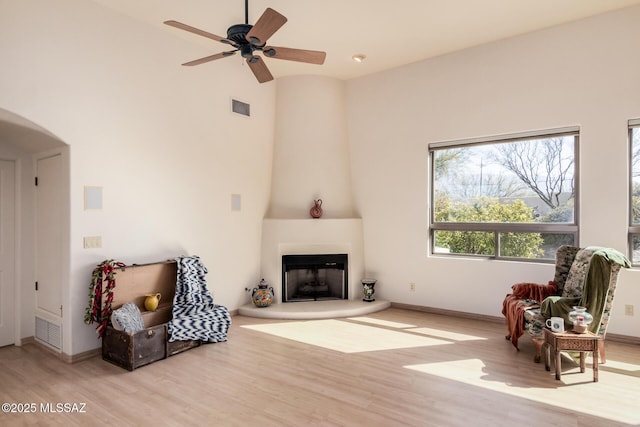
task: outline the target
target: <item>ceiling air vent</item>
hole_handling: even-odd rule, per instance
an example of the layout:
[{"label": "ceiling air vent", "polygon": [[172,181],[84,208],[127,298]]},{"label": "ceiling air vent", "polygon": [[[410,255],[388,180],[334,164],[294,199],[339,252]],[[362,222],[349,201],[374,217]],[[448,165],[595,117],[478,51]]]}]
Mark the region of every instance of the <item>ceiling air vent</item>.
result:
[{"label": "ceiling air vent", "polygon": [[248,117],[250,117],[250,104],[234,99],[232,99],[232,112]]}]

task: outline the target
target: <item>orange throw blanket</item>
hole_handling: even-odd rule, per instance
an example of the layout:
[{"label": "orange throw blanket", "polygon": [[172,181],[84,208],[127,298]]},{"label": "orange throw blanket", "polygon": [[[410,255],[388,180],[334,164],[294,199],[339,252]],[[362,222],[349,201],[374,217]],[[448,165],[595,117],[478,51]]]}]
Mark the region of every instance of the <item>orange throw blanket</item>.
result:
[{"label": "orange throw blanket", "polygon": [[[505,317],[509,334],[506,339],[510,339],[515,348],[519,350],[517,344],[519,337],[523,335],[524,331],[524,312],[530,309],[539,307],[540,302],[547,297],[557,293],[557,285],[554,281],[550,281],[547,285],[532,283],[520,283],[512,286],[513,293],[507,295],[504,299],[502,313]],[[524,304],[523,300],[530,300]]]}]

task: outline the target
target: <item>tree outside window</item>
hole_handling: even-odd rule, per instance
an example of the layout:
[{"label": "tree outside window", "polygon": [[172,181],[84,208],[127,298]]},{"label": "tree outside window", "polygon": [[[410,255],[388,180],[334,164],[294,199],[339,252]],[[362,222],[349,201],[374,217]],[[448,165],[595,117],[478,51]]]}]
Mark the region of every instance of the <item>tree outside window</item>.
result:
[{"label": "tree outside window", "polygon": [[432,172],[431,179],[431,229],[432,251],[439,254],[477,255],[501,258],[554,259],[557,248],[563,244],[577,244],[576,201],[576,156],[578,140],[577,130],[530,136],[513,136],[493,139],[430,144]]}]

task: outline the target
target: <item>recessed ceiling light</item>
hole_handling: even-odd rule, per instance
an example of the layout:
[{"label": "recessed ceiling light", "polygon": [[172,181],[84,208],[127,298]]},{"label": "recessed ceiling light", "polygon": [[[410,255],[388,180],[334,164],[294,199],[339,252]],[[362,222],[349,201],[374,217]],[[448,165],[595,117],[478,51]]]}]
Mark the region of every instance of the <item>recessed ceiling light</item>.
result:
[{"label": "recessed ceiling light", "polygon": [[352,57],[352,59],[356,62],[360,63],[364,61],[366,59],[366,55],[362,54],[354,54]]}]

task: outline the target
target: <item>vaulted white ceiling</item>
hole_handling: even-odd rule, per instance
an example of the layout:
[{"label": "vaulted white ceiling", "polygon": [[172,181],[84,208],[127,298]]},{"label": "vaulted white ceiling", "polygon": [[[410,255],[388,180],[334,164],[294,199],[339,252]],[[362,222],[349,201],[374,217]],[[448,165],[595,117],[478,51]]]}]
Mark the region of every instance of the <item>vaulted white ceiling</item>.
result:
[{"label": "vaulted white ceiling", "polygon": [[[372,73],[489,42],[557,25],[640,3],[639,0],[337,0],[249,0],[249,23],[253,24],[268,6],[288,17],[288,22],[267,41],[270,45],[327,51],[326,63],[320,66],[273,59],[265,60],[275,78],[295,74],[317,74],[347,79]],[[163,25],[163,20],[174,19],[225,38],[228,26],[245,22],[245,0],[93,0],[137,20],[142,24],[157,26],[162,30],[202,46],[202,57],[229,49],[227,45]],[[182,52],[167,51],[167,59],[183,62],[198,58],[188,57]],[[363,63],[353,62],[352,55],[360,53],[368,56]],[[216,61],[199,66],[215,67]]]}]

